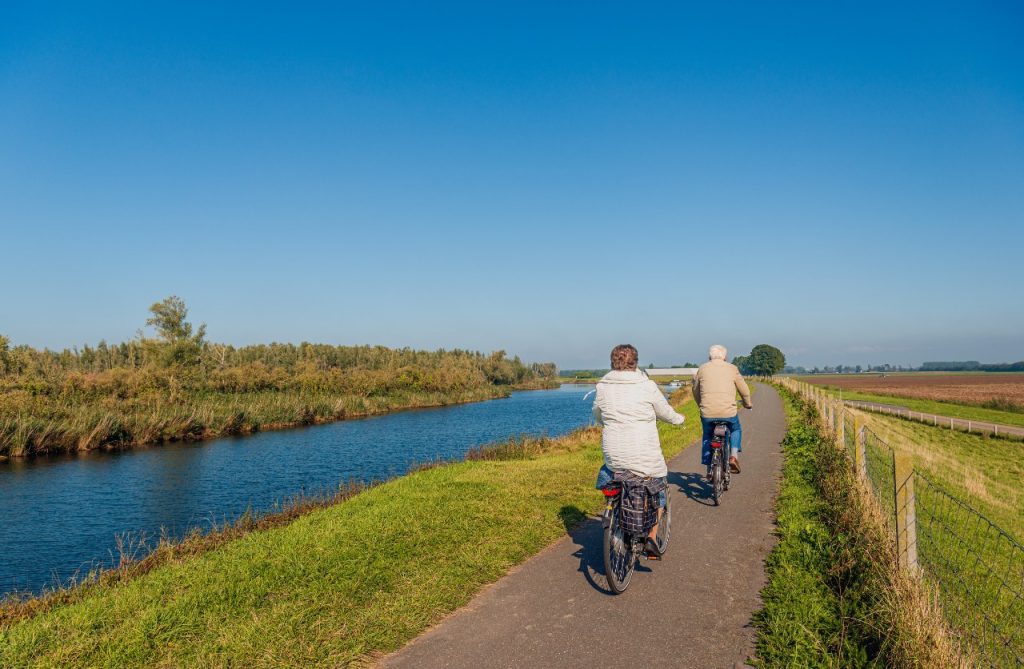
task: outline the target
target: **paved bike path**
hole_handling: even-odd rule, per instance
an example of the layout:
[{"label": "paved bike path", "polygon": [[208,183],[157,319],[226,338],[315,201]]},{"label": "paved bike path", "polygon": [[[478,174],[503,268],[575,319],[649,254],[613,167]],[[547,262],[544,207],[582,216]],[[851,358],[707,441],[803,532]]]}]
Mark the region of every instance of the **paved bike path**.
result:
[{"label": "paved bike path", "polygon": [[741,474],[735,476],[721,507],[711,507],[710,490],[702,481],[699,447],[692,445],[669,463],[673,510],[671,548],[662,562],[640,564],[626,593],[615,597],[606,590],[601,553],[601,526],[599,520],[588,521],[480,593],[466,606],[395,653],[382,659],[379,666],[393,668],[479,668],[624,666],[726,668],[741,666],[753,653],[754,632],[750,615],[760,607],[759,592],[765,582],[763,561],[774,543],[773,505],[781,466],[780,443],[786,430],[782,402],[773,388],[762,385],[755,397],[755,410],[741,413],[744,442]]}]

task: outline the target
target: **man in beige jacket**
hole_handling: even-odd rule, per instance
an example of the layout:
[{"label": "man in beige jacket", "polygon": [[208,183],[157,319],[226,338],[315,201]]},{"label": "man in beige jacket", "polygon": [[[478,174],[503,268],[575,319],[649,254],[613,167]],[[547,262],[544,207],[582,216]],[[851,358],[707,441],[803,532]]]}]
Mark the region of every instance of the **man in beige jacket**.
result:
[{"label": "man in beige jacket", "polygon": [[717,344],[709,348],[709,361],[698,368],[693,383],[693,395],[700,409],[703,429],[702,454],[702,463],[707,466],[710,478],[711,453],[710,440],[715,422],[728,422],[731,430],[730,456],[729,462],[732,472],[739,473],[740,469],[737,455],[741,450],[741,428],[736,403],[736,391],[740,394],[744,406],[748,409],[752,408],[751,395],[748,387],[736,366],[726,361],[727,351],[725,347]]}]

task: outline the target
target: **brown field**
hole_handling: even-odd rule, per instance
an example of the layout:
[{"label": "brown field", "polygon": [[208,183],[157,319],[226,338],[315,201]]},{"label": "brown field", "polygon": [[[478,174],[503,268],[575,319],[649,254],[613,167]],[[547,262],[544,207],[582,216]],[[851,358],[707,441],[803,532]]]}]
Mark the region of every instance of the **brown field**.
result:
[{"label": "brown field", "polygon": [[1010,403],[1024,407],[1024,374],[1010,373],[964,374],[920,373],[916,374],[892,374],[883,376],[879,374],[843,375],[820,375],[801,377],[806,381],[814,384],[836,387],[856,392],[977,405],[983,405],[994,402]]}]

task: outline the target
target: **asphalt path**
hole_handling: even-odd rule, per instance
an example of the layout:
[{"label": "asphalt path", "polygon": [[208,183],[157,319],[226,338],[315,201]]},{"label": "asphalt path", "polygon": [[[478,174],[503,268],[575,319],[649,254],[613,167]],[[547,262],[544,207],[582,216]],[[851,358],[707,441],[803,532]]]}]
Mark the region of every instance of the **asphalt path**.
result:
[{"label": "asphalt path", "polygon": [[755,397],[755,410],[741,413],[743,432],[742,473],[736,476],[720,507],[713,506],[709,487],[703,482],[698,445],[690,446],[668,464],[673,514],[671,544],[663,562],[641,562],[626,593],[616,596],[607,591],[601,555],[602,531],[599,519],[587,521],[482,592],[467,605],[395,653],[381,659],[379,667],[428,669],[435,668],[597,667],[608,666],[731,668],[742,666],[753,655],[755,633],[750,617],[760,606],[759,593],[765,583],[764,560],[775,542],[773,507],[782,460],[780,444],[786,430],[782,402],[773,388],[762,385]]}]

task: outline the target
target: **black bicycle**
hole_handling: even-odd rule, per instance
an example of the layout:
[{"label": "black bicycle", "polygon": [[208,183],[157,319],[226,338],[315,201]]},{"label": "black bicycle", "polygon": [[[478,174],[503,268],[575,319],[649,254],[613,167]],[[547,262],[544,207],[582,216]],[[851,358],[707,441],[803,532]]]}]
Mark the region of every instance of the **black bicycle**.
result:
[{"label": "black bicycle", "polygon": [[[641,559],[647,556],[645,549],[647,534],[637,534],[626,532],[621,524],[620,511],[622,492],[621,483],[613,482],[601,490],[606,497],[606,504],[602,519],[603,529],[603,555],[606,579],[610,590],[615,594],[623,593],[628,586],[637,563]],[[666,487],[665,492],[665,504],[661,513],[656,534],[656,544],[662,556],[667,552],[671,529],[671,491]]]},{"label": "black bicycle", "polygon": [[728,455],[730,451],[731,435],[731,428],[728,422],[713,422],[713,431],[710,443],[711,451],[711,474],[712,496],[716,506],[720,505],[722,496],[729,488],[731,480],[731,474],[728,462]]}]

